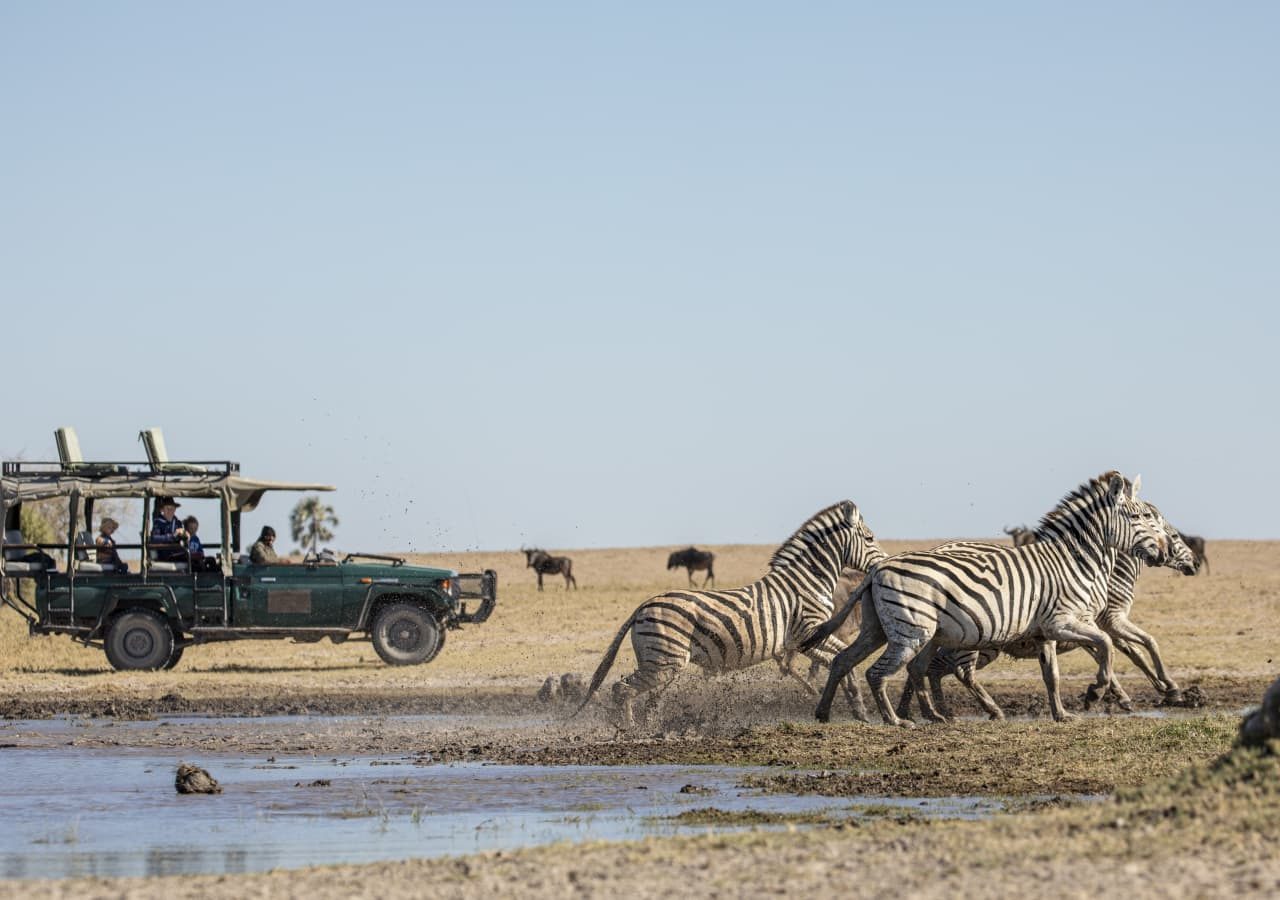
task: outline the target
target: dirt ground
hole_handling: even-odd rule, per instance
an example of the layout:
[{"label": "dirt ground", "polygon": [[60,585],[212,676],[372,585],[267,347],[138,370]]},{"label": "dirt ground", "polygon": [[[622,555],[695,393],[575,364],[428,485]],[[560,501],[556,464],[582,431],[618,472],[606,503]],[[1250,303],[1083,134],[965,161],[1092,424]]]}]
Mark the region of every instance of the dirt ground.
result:
[{"label": "dirt ground", "polygon": [[[1187,578],[1163,570],[1144,573],[1133,618],[1154,634],[1181,687],[1199,686],[1207,702],[1199,709],[1162,710],[1150,685],[1123,659],[1117,671],[1139,707],[1135,716],[1096,712],[1060,725],[1046,718],[1038,666],[1001,659],[981,675],[1011,719],[988,723],[955,684],[948,692],[960,720],[911,732],[852,722],[838,704],[831,726],[812,721],[813,695],[769,666],[713,680],[692,672],[671,690],[651,722],[620,735],[603,714],[608,685],[632,666],[625,644],[600,699],[576,720],[559,704],[541,705],[533,698],[545,677],[570,671],[588,677],[622,620],[646,597],[686,583],[684,571],[665,572],[667,548],[573,551],[578,592],[551,578],[542,594],[517,553],[414,557],[470,572],[489,566],[499,571],[499,607],[487,624],[450,633],[442,655],[429,666],[401,669],[383,666],[367,643],[249,642],[193,647],[171,673],[114,673],[101,653],[52,637],[29,638],[16,614],[0,612],[0,714],[9,720],[0,741],[25,746],[51,739],[11,721],[59,715],[113,717],[107,722],[78,722],[69,740],[76,745],[173,747],[196,759],[199,753],[395,753],[425,764],[461,759],[549,764],[582,763],[712,762],[773,765],[779,771],[763,783],[794,792],[927,796],[954,794],[1043,795],[1165,790],[1229,752],[1239,718],[1280,671],[1280,542],[1214,542],[1208,547],[1213,574]],[[720,896],[841,883],[844,892],[861,894],[896,886],[922,896],[992,888],[1072,895],[1124,889],[1137,894],[1207,895],[1280,886],[1280,867],[1262,850],[1278,836],[1275,787],[1258,794],[1222,795],[1173,822],[1111,810],[1111,825],[1094,808],[1025,812],[982,823],[887,822],[864,826],[536,850],[444,861],[421,861],[223,878],[56,882],[21,886],[28,896],[405,896],[424,892],[467,897],[502,889],[531,894],[687,893],[690,883]],[[758,578],[772,547],[714,547],[721,587]],[[1063,655],[1064,695],[1076,712],[1092,663],[1079,652]],[[176,723],[155,717],[208,715],[274,718],[225,725],[196,718]],[[1259,807],[1255,831],[1242,834],[1227,813]],[[934,542],[886,542],[891,553]]]}]

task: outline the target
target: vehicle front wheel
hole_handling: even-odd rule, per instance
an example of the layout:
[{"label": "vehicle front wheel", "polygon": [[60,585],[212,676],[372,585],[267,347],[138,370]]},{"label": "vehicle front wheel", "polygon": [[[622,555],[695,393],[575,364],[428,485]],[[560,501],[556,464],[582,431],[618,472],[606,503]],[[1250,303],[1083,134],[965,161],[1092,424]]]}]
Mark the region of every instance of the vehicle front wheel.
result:
[{"label": "vehicle front wheel", "polygon": [[167,622],[156,612],[145,609],[134,609],[122,613],[114,619],[105,639],[105,652],[110,663],[116,670],[152,670],[164,667],[174,654],[174,635]]},{"label": "vehicle front wheel", "polygon": [[425,607],[412,603],[396,603],[378,610],[371,633],[372,642],[376,652],[388,665],[414,665],[428,662],[436,656],[444,642],[444,633],[437,619]]}]

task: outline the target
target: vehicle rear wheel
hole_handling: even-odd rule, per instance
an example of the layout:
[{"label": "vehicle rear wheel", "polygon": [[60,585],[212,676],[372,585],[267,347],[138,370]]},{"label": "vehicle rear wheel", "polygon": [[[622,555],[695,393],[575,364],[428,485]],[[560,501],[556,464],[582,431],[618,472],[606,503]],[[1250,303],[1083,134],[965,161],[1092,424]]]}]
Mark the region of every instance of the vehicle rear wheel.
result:
[{"label": "vehicle rear wheel", "polygon": [[173,650],[167,662],[164,664],[163,669],[170,670],[174,668],[182,658],[185,647],[181,643],[183,636],[181,630],[175,626],[171,627],[174,638],[174,645]]},{"label": "vehicle rear wheel", "polygon": [[152,670],[164,667],[174,653],[174,635],[167,622],[156,612],[145,609],[131,609],[114,618],[105,640],[105,652],[110,663],[116,670]]},{"label": "vehicle rear wheel", "polygon": [[380,609],[375,618],[371,634],[373,646],[378,655],[389,665],[414,665],[428,662],[436,656],[444,643],[444,633],[437,619],[423,606],[412,603],[396,603]]}]

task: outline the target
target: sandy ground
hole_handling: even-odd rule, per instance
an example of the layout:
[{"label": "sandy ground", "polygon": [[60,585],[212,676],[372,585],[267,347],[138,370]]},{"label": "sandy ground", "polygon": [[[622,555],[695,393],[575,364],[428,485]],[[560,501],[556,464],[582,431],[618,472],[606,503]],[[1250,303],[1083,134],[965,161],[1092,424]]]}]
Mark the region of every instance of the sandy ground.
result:
[{"label": "sandy ground", "polygon": [[[467,758],[536,763],[739,762],[777,766],[780,788],[835,794],[1102,793],[1175,779],[1190,766],[1208,766],[1229,750],[1242,707],[1255,702],[1280,668],[1280,542],[1219,542],[1209,546],[1213,574],[1187,578],[1159,570],[1143,575],[1133,618],[1153,633],[1181,686],[1199,686],[1207,701],[1202,709],[1161,711],[1154,691],[1125,660],[1117,667],[1140,715],[1093,715],[1058,725],[1043,717],[1043,692],[1036,664],[1002,660],[983,673],[983,680],[1012,718],[1001,724],[964,716],[978,712],[958,688],[949,692],[961,720],[911,732],[851,722],[838,704],[831,726],[812,722],[813,696],[770,666],[715,680],[691,672],[667,695],[653,720],[625,735],[610,727],[600,702],[572,721],[560,705],[539,706],[533,696],[547,674],[590,673],[620,622],[646,597],[685,583],[684,572],[665,572],[666,548],[572,552],[581,589],[567,592],[550,578],[540,594],[519,553],[416,557],[469,572],[492,566],[500,571],[500,606],[488,624],[452,632],[441,656],[429,666],[395,670],[380,664],[367,643],[246,642],[192,648],[172,673],[114,673],[100,653],[53,637],[30,638],[15,614],[0,612],[0,713],[11,721],[0,733],[0,743],[172,747],[187,753],[394,753],[425,763]],[[635,845],[552,848],[454,861],[422,861],[253,876],[0,885],[28,896],[330,896],[477,895],[499,889],[532,895],[629,893],[653,896],[697,890],[721,896],[842,884],[842,892],[862,894],[892,888],[923,896],[991,888],[1071,895],[1123,890],[1140,895],[1206,895],[1277,888],[1278,865],[1220,817],[1183,822],[1157,853],[1136,829],[1077,823],[1078,809],[1006,816],[990,823],[877,823],[872,827],[664,840]],[[716,547],[719,584],[729,586],[757,578],[772,547]],[[61,737],[12,721],[62,714],[114,717],[117,722],[82,723]],[[1076,710],[1092,664],[1083,653],[1064,655],[1064,695]],[[158,716],[198,714],[275,718],[235,723],[149,721]],[[825,768],[829,773],[801,783],[788,767]],[[1274,845],[1275,823],[1264,815],[1256,833]],[[625,647],[608,682],[631,670]],[[1275,793],[1249,800],[1274,815]],[[893,553],[930,542],[888,542]]]}]

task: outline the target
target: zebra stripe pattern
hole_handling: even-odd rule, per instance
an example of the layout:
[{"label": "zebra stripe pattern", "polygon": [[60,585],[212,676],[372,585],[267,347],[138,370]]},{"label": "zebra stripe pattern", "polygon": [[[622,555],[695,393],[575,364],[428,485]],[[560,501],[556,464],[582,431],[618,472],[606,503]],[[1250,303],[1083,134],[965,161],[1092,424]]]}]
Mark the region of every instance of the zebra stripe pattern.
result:
[{"label": "zebra stripe pattern", "polygon": [[[885,722],[905,726],[912,724],[898,717],[888,701],[885,680],[911,661],[909,674],[918,689],[936,648],[972,649],[995,648],[1031,634],[1048,642],[1040,660],[1054,718],[1066,718],[1058,691],[1057,663],[1052,641],[1088,641],[1100,652],[1099,674],[1090,691],[1101,693],[1112,681],[1110,641],[1092,620],[1105,603],[1108,579],[1118,552],[1129,553],[1154,563],[1164,559],[1166,537],[1152,528],[1144,506],[1133,499],[1131,486],[1119,473],[1109,472],[1085,484],[1062,500],[1039,524],[1040,541],[1024,547],[997,546],[960,553],[921,552],[902,554],[877,564],[840,613],[800,645],[803,650],[825,639],[839,626],[854,604],[869,597],[858,639],[836,656],[815,716],[826,722],[837,683],[873,651],[888,643],[885,653],[868,670],[867,679]],[[930,718],[941,719],[923,691],[920,696]]]},{"label": "zebra stripe pattern", "polygon": [[[1168,673],[1154,638],[1129,620],[1142,563],[1132,556],[1120,554],[1110,575],[1105,605],[1097,618],[1097,624],[1111,638],[1116,649],[1123,653],[1146,675],[1167,704],[1181,703],[1181,691]],[[932,700],[942,716],[949,716],[942,688],[942,677],[953,673],[993,719],[1003,718],[1003,712],[975,677],[976,671],[986,667],[1003,653],[1023,660],[1039,656],[1041,641],[1030,637],[1001,647],[977,651],[941,650],[934,656],[927,673]],[[1193,550],[1184,540],[1178,530],[1168,523],[1153,504],[1145,504],[1154,526],[1163,530],[1168,540],[1167,557],[1162,564],[1186,575],[1195,575],[1199,566]],[[1108,692],[1123,710],[1132,710],[1132,702],[1118,681],[1114,678]],[[933,549],[941,552],[999,546],[974,542],[952,542]],[[908,681],[899,700],[897,714],[905,719],[914,690]],[[1060,654],[1081,647],[1092,652],[1092,645],[1081,643],[1061,643],[1056,648]],[[1151,656],[1150,663],[1139,651],[1140,646]]]},{"label": "zebra stripe pattern", "polygon": [[[752,584],[733,590],[672,591],[652,598],[640,605],[622,626],[604,656],[591,681],[583,707],[602,684],[626,635],[630,632],[638,669],[614,685],[613,697],[622,725],[633,724],[632,703],[638,695],[665,689],[681,669],[692,663],[711,673],[741,670],[767,661],[783,659],[799,640],[829,618],[834,610],[832,594],[843,569],[865,569],[886,557],[853,502],[845,501],[822,510],[803,524],[773,555],[766,575]],[[832,640],[816,644],[807,652],[828,664],[844,645]]]}]

